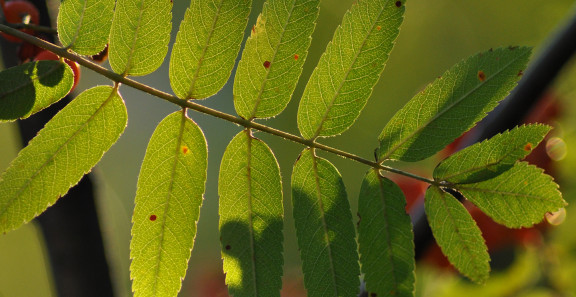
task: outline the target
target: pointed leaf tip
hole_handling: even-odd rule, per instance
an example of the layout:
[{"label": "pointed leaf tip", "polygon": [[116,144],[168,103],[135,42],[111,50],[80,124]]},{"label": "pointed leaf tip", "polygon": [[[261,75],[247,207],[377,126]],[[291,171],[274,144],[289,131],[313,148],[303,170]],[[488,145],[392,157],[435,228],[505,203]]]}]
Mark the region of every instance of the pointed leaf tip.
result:
[{"label": "pointed leaf tip", "polygon": [[490,267],[489,263],[490,259],[481,231],[472,217],[461,203],[452,196],[436,187],[431,187],[426,191],[425,202],[425,210],[433,234],[442,251],[458,271],[476,283],[483,283],[487,280],[490,271]]},{"label": "pointed leaf tip", "polygon": [[515,86],[519,79],[518,72],[526,67],[531,51],[528,47],[513,48],[501,48],[480,53],[458,63],[413,98],[400,110],[396,113],[383,130],[379,137],[380,144],[378,156],[380,162],[390,159],[404,161],[418,161],[431,156],[443,148],[472,127],[497,105],[500,100],[504,99]]}]

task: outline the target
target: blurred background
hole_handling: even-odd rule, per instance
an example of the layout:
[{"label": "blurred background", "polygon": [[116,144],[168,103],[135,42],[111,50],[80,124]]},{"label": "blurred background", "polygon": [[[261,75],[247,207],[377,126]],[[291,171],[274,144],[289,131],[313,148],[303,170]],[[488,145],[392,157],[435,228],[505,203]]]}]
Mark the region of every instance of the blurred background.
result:
[{"label": "blurred background", "polygon": [[[382,77],[356,124],[340,136],[320,141],[371,160],[377,144],[377,137],[389,118],[409,99],[455,63],[475,53],[502,46],[526,45],[535,47],[533,58],[537,56],[554,32],[576,13],[575,2],[570,0],[540,1],[529,0],[437,1],[409,0],[406,6],[405,20]],[[456,274],[432,252],[417,265],[417,296],[460,296],[465,293],[470,296],[576,296],[576,235],[569,230],[576,222],[569,205],[566,221],[557,227],[541,226],[542,231],[532,232],[497,246],[493,251],[493,273],[485,286],[473,285]],[[131,296],[129,273],[129,246],[131,222],[138,173],[148,140],[157,124],[176,108],[171,104],[124,86],[120,89],[128,108],[129,122],[125,133],[94,169],[98,198],[97,202],[107,255],[117,296]],[[217,180],[221,157],[227,144],[240,129],[235,125],[191,111],[191,116],[205,132],[209,149],[209,164],[207,186],[195,244],[186,278],[180,296],[226,296],[219,245]],[[41,234],[33,222],[0,237],[0,297],[31,297],[56,296]],[[574,201],[576,170],[576,71],[574,65],[567,68],[547,94],[556,112],[540,119],[555,126],[541,160],[554,175],[568,203]],[[352,0],[323,0],[321,4],[320,16],[304,71],[292,101],[284,113],[262,123],[297,135],[296,114],[299,99],[308,78]],[[305,296],[291,212],[289,187],[285,187],[285,270],[283,296]],[[354,213],[361,180],[367,168],[363,165],[331,155],[320,154],[335,164],[343,176]],[[275,153],[281,167],[284,185],[288,185],[293,163],[303,147],[263,133],[255,135],[266,141]],[[4,170],[16,155],[21,145],[15,124],[1,124],[0,129],[0,170]],[[208,106],[234,115],[231,80],[216,96],[201,102]],[[153,74],[135,79],[170,93],[168,57],[161,68]],[[98,85],[110,85],[109,81],[84,68],[77,92]],[[396,165],[429,177],[438,158],[434,157],[414,165]],[[173,14],[173,41],[189,1],[175,0]],[[247,28],[251,28],[263,4],[263,0],[255,0]],[[483,232],[487,238],[506,231],[496,228]]]}]

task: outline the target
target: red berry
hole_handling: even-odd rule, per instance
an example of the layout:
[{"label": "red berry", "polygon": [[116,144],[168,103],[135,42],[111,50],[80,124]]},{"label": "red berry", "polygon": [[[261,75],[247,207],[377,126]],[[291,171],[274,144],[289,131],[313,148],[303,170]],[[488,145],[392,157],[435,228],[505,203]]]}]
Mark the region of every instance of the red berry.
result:
[{"label": "red berry", "polygon": [[[16,24],[24,23],[31,24],[39,25],[39,13],[36,7],[31,3],[27,1],[23,0],[14,0],[5,3],[4,9],[4,13],[6,20],[6,22]],[[13,42],[21,42],[21,39],[15,37],[11,35],[6,34],[2,32],[2,36],[6,39]],[[33,31],[28,29],[22,29],[21,31],[29,34],[33,34]]]},{"label": "red berry", "polygon": [[[77,85],[80,78],[80,70],[79,65],[75,62],[70,60],[64,59],[67,64],[69,65],[73,72],[74,76],[74,81],[73,86],[70,92],[74,90]],[[50,51],[44,50],[37,55],[35,59],[36,61],[43,60],[58,60],[61,58],[60,57]]]}]

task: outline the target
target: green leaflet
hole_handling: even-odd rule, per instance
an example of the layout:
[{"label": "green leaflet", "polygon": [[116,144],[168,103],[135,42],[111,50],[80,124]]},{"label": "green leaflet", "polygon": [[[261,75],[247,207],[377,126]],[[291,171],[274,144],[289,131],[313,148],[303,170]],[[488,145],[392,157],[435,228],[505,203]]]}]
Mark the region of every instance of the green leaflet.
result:
[{"label": "green leaflet", "polygon": [[149,74],[157,69],[162,63],[167,53],[171,29],[171,17],[172,1],[166,0],[117,0],[110,34],[109,49],[109,62],[114,72],[125,75],[138,76]]},{"label": "green leaflet", "polygon": [[524,162],[518,162],[510,169],[492,179],[477,183],[471,184],[455,185],[454,188],[461,192],[464,196],[497,222],[512,228],[528,227],[540,222],[547,212],[553,212],[566,205],[559,190],[558,186],[549,175],[544,174],[543,170]]},{"label": "green leaflet", "polygon": [[193,246],[196,233],[196,226],[205,188],[207,165],[207,147],[203,133],[198,126],[181,111],[168,116],[159,124],[150,140],[139,177],[133,219],[131,250],[131,277],[133,281],[134,296],[176,296],[181,286],[181,280],[184,278]]},{"label": "green leaflet", "polygon": [[213,1],[197,0],[192,0],[190,8],[186,12],[184,19],[181,24],[172,50],[169,73],[171,86],[177,97],[184,99],[204,99],[215,94],[224,86],[230,75],[240,48],[251,7],[252,0],[217,0]]},{"label": "green leaflet", "polygon": [[53,204],[73,186],[100,160],[103,155],[117,140],[124,130],[127,122],[126,108],[122,99],[115,88],[107,86],[99,86],[83,92],[55,116],[19,154],[0,178],[0,233],[10,231],[29,221]]},{"label": "green leaflet", "polygon": [[270,296],[280,296],[283,261],[282,253],[283,247],[283,214],[282,187],[279,166],[272,152],[266,144],[260,140],[252,137],[249,129],[239,132],[229,144],[222,159],[219,177],[220,215],[220,228],[224,271],[226,275],[226,281],[231,296],[239,297]]},{"label": "green leaflet", "polygon": [[237,113],[245,119],[272,117],[280,113],[287,105],[295,88],[307,55],[319,10],[319,0],[269,0],[264,5],[263,11],[252,30],[252,34],[247,41],[235,76],[234,89],[234,102]]},{"label": "green leaflet", "polygon": [[57,22],[58,35],[61,43],[66,47],[69,47],[76,52],[83,55],[93,55],[98,53],[102,50],[108,42],[114,11],[115,0],[67,0],[61,2]]},{"label": "green leaflet", "polygon": [[359,289],[359,272],[357,246],[355,238],[355,232],[350,211],[350,207],[342,178],[337,169],[327,160],[317,157],[312,150],[307,149],[302,152],[293,169],[292,180],[292,191],[293,213],[304,274],[304,282],[309,297],[322,296],[357,296]]},{"label": "green leaflet", "polygon": [[374,296],[414,296],[414,271],[415,263],[414,238],[411,221],[405,210],[406,201],[402,191],[395,183],[379,175],[377,171],[372,169],[366,175],[362,183],[358,204],[358,231],[359,235],[358,239],[360,258],[368,295],[375,294]]},{"label": "green leaflet", "polygon": [[388,123],[379,137],[380,145],[378,156],[380,162],[389,159],[405,161],[419,161],[435,154],[463,133],[471,128],[491,110],[513,89],[519,79],[531,53],[531,49],[526,47],[512,47],[490,50],[473,56],[455,65],[442,76],[408,102]]},{"label": "green leaflet", "polygon": [[0,72],[0,123],[7,121],[13,121],[19,119],[24,119],[56,102],[67,95],[71,89],[73,84],[73,73],[69,66],[59,61],[49,61],[47,60],[28,63],[10,68]]},{"label": "green leaflet", "polygon": [[550,126],[538,124],[521,126],[497,135],[488,140],[473,145],[452,155],[440,163],[434,170],[434,178],[437,180],[446,181],[457,184],[471,183],[483,181],[497,176],[507,170],[513,167],[517,160],[524,158],[527,155],[539,144],[547,133],[551,130]]},{"label": "green leaflet", "polygon": [[435,187],[431,187],[426,191],[425,202],[425,209],[428,220],[434,236],[438,244],[451,263],[464,275],[476,283],[484,283],[489,276],[490,268],[489,262],[490,258],[481,231],[476,224],[472,217],[461,203],[451,195]]},{"label": "green leaflet", "polygon": [[307,85],[301,100],[298,112],[298,126],[303,137],[307,139],[313,139],[319,136],[332,136],[342,133],[352,125],[362,110],[371,94],[373,87],[379,79],[399,31],[405,9],[403,1],[395,5],[399,1],[383,0],[363,0],[356,3],[345,15],[341,26],[337,29],[331,42],[322,56]]}]

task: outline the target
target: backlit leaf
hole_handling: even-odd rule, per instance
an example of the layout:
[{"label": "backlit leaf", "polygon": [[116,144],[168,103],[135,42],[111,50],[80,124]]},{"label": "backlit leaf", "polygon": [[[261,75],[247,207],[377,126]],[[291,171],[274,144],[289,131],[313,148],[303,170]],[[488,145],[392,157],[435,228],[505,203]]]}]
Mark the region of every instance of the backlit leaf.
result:
[{"label": "backlit leaf", "polygon": [[114,72],[121,74],[136,76],[146,75],[156,70],[162,63],[167,53],[172,26],[171,21],[172,17],[171,10],[173,5],[171,0],[117,0],[110,34],[109,49],[109,62]]},{"label": "backlit leaf", "polygon": [[44,60],[25,64],[13,67],[0,72],[0,122],[11,121],[19,119],[24,119],[56,102],[67,95],[71,89],[73,84],[73,74],[71,69],[65,64],[59,61]]},{"label": "backlit leaf", "polygon": [[511,47],[492,50],[478,54],[458,63],[425,89],[408,102],[402,109],[398,111],[386,126],[379,137],[380,145],[378,156],[380,161],[391,159],[406,161],[418,161],[431,156],[443,148],[472,127],[497,105],[500,100],[504,99],[515,86],[521,75],[522,71],[526,66],[531,50],[525,47]]},{"label": "backlit leaf", "polygon": [[327,160],[317,157],[312,150],[307,149],[302,152],[293,169],[292,180],[292,191],[293,213],[304,275],[304,284],[310,297],[321,296],[357,296],[359,289],[359,271],[357,246],[355,238],[355,232],[346,192],[342,178],[337,169]]},{"label": "backlit leaf", "polygon": [[311,139],[321,136],[331,136],[340,134],[349,128],[359,115],[371,94],[374,86],[379,79],[399,31],[403,18],[405,1],[379,0],[360,0],[345,15],[341,26],[337,29],[331,42],[322,56],[307,85],[301,100],[298,112],[298,126],[303,137],[307,139]]},{"label": "backlit leaf", "polygon": [[288,103],[295,88],[307,55],[319,10],[319,0],[270,0],[265,3],[262,12],[247,41],[236,73],[234,85],[234,101],[237,113],[247,119],[275,116],[283,110]]},{"label": "backlit leaf", "polygon": [[125,128],[127,121],[126,109],[123,100],[114,88],[107,86],[100,86],[87,90],[81,94],[56,115],[18,155],[7,170],[0,177],[0,233],[17,228],[24,223],[29,221],[52,205],[83,177],[100,160],[103,155],[117,140]]},{"label": "backlit leaf", "polygon": [[517,162],[515,166],[494,178],[479,183],[455,185],[456,189],[495,221],[511,228],[528,227],[540,222],[547,212],[554,212],[566,205],[559,190],[558,186],[549,175],[544,174],[543,170],[524,162]]},{"label": "backlit leaf", "polygon": [[521,126],[497,135],[488,140],[475,144],[456,153],[446,159],[439,164],[434,171],[434,178],[437,180],[447,181],[451,183],[471,183],[483,181],[494,177],[513,167],[517,160],[524,158],[527,155],[540,143],[546,134],[550,131],[551,127],[546,125],[534,124],[536,125]]},{"label": "backlit leaf", "polygon": [[358,240],[361,264],[367,291],[374,296],[414,296],[414,273],[415,262],[414,239],[410,217],[405,211],[406,201],[402,190],[393,182],[379,175],[377,171],[371,169],[366,175],[363,181],[358,202],[358,231],[359,235]]},{"label": "backlit leaf", "polygon": [[459,201],[449,194],[435,187],[431,187],[426,191],[425,202],[425,208],[427,217],[434,236],[438,244],[451,263],[464,275],[477,283],[483,283],[488,278],[490,270],[489,262],[490,258],[481,231],[467,210]]},{"label": "backlit leaf", "polygon": [[282,253],[283,233],[283,210],[281,176],[279,166],[272,152],[266,144],[260,140],[253,137],[248,129],[235,136],[228,146],[224,154],[221,165],[219,179],[220,213],[220,228],[224,271],[226,275],[226,281],[231,296],[239,297],[268,296],[280,296],[283,259]]},{"label": "backlit leaf", "polygon": [[203,99],[214,95],[224,86],[230,75],[240,48],[251,7],[252,0],[216,0],[212,1],[200,0],[192,0],[190,8],[186,12],[172,50],[169,73],[171,85],[174,92],[179,98],[188,99]]},{"label": "backlit leaf", "polygon": [[196,234],[196,226],[205,188],[207,165],[207,148],[203,133],[197,125],[181,111],[167,116],[158,126],[150,139],[139,177],[133,219],[131,250],[131,277],[133,281],[134,296],[176,296],[181,286],[181,280],[184,278]]},{"label": "backlit leaf", "polygon": [[57,22],[58,35],[61,43],[66,47],[70,48],[76,52],[83,55],[93,55],[99,53],[105,46],[108,42],[114,11],[115,0],[67,0],[61,2]]}]

